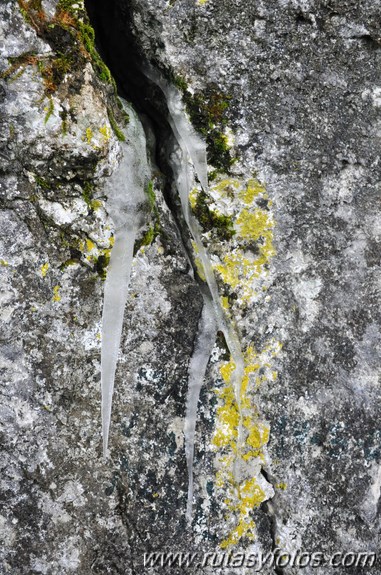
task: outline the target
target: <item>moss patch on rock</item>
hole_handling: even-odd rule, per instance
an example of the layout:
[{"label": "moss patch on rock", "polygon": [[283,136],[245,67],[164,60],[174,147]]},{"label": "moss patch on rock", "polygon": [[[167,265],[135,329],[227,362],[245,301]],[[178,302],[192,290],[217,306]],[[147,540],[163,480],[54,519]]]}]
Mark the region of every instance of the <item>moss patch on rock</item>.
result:
[{"label": "moss patch on rock", "polygon": [[21,13],[28,24],[33,27],[37,35],[49,44],[53,53],[39,55],[32,53],[27,53],[15,58],[9,59],[10,65],[0,76],[4,79],[9,79],[23,72],[27,66],[36,65],[44,81],[44,96],[49,97],[55,93],[69,72],[82,74],[87,62],[90,61],[97,76],[102,83],[111,85],[112,90],[107,92],[107,97],[109,101],[109,112],[110,124],[119,140],[123,140],[124,136],[118,125],[117,119],[122,116],[118,104],[117,88],[110,71],[95,48],[95,33],[89,22],[86,11],[82,2],[73,0],[60,0],[57,5],[54,16],[50,18],[44,10],[41,0],[18,0]]},{"label": "moss patch on rock", "polygon": [[193,94],[185,87],[186,83],[177,78],[176,84],[183,92],[183,97],[187,111],[195,128],[205,139],[207,146],[208,162],[219,171],[229,174],[231,167],[235,160],[228,142],[228,138],[225,133],[228,123],[226,113],[229,107],[231,98],[228,94],[224,94],[215,87],[209,87],[203,92],[196,92]]},{"label": "moss patch on rock", "polygon": [[220,214],[210,208],[210,199],[204,191],[201,191],[196,197],[192,207],[194,214],[199,222],[204,232],[213,231],[219,240],[229,240],[235,235],[234,223],[232,218],[223,214]]}]

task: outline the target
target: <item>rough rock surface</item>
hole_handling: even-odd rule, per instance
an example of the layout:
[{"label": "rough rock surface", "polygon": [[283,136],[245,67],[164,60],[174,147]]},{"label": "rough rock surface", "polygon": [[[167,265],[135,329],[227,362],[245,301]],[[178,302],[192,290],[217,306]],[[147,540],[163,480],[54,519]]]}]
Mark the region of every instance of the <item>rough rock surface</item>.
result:
[{"label": "rough rock surface", "polygon": [[[379,546],[381,465],[380,392],[380,147],[381,69],[379,28],[381,5],[376,1],[272,0],[248,2],[241,0],[112,0],[102,15],[101,3],[89,1],[88,6],[104,55],[120,83],[128,83],[129,73],[123,78],[124,48],[130,46],[184,89],[193,121],[207,115],[211,170],[218,168],[208,200],[218,214],[230,217],[236,233],[231,237],[211,225],[204,233],[225,302],[252,363],[247,375],[256,390],[251,407],[256,414],[257,452],[252,463],[267,501],[252,500],[255,540],[243,537],[233,549],[268,552],[278,545],[284,552],[377,552]],[[202,306],[200,282],[192,275],[176,201],[168,207],[168,174],[155,173],[155,188],[161,231],[150,245],[141,247],[136,254],[117,377],[108,461],[101,459],[100,391],[100,326],[103,284],[101,277],[113,230],[102,195],[102,182],[118,166],[119,146],[108,111],[113,88],[98,77],[93,60],[86,57],[66,73],[53,91],[42,66],[57,50],[21,12],[17,1],[7,1],[0,5],[1,85],[0,213],[1,221],[1,301],[0,332],[2,449],[0,527],[2,572],[17,575],[40,573],[50,575],[102,573],[177,573],[177,567],[143,568],[144,551],[216,551],[233,521],[224,504],[229,484],[218,485],[218,416],[227,358],[223,340],[218,338],[200,401],[195,464],[195,515],[190,529],[185,523],[187,481],[183,432],[188,367]],[[163,144],[163,103],[152,102],[151,88],[139,80],[150,101],[142,109],[151,116],[159,146]],[[303,573],[381,573],[380,563],[373,567],[305,568]],[[262,572],[294,574],[300,569],[267,567]],[[43,2],[42,8],[53,19],[57,2]],[[225,258],[233,253],[241,262],[227,270]],[[7,73],[14,59],[28,54],[22,65]],[[216,144],[219,157],[225,157],[224,165],[215,166]],[[189,573],[210,572],[207,568],[189,567]],[[146,95],[131,91],[137,105]],[[247,280],[251,261],[257,273]],[[200,208],[198,188],[192,203]],[[226,566],[221,573],[240,572]]]}]

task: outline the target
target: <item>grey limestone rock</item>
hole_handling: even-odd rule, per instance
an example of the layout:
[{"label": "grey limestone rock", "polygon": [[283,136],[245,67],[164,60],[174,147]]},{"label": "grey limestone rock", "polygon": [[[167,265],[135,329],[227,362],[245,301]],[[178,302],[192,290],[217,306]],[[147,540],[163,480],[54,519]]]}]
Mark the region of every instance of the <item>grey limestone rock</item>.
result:
[{"label": "grey limestone rock", "polygon": [[[102,189],[106,178],[117,168],[120,155],[117,125],[121,120],[110,81],[75,24],[84,21],[81,3],[73,7],[79,20],[55,21],[64,2],[43,2],[41,9],[52,25],[47,34],[39,10],[25,11],[28,3],[7,0],[0,5],[1,85],[0,177],[1,371],[1,573],[63,575],[166,573],[249,573],[251,568],[189,566],[144,567],[143,553],[169,551],[268,553],[278,547],[285,553],[379,552],[381,463],[380,394],[380,120],[381,102],[380,1],[321,0],[121,0],[85,2],[101,51],[125,97],[131,99],[155,134],[151,139],[156,214],[147,215],[147,229],[152,231],[156,217],[161,228],[137,242],[117,375],[108,460],[102,460],[100,409],[100,328],[104,274],[113,231]],[[197,183],[190,197],[218,280],[222,304],[240,336],[246,360],[245,436],[249,446],[234,478],[230,477],[236,442],[236,410],[229,386],[229,360],[223,336],[219,333],[201,394],[196,438],[194,515],[191,527],[185,521],[187,478],[183,433],[188,369],[201,312],[204,286],[183,221],[166,160],[171,140],[164,97],[143,74],[148,63],[181,89],[191,120],[207,139],[211,182],[206,198]],[[264,574],[381,574],[379,559],[374,566],[263,567]],[[73,59],[63,73],[52,66],[64,49]]]}]

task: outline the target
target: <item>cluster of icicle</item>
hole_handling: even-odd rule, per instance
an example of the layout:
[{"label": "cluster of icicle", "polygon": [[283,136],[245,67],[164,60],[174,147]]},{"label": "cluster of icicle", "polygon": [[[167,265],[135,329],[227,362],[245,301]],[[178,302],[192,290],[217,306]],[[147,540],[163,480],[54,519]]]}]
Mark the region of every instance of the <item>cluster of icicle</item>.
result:
[{"label": "cluster of icicle", "polygon": [[[238,411],[240,413],[241,384],[244,373],[244,360],[239,339],[232,325],[227,319],[221,304],[217,283],[207,251],[202,242],[200,225],[190,210],[189,195],[193,185],[193,177],[190,167],[191,163],[203,190],[207,192],[208,184],[206,144],[195,131],[187,116],[179,90],[167,82],[155,71],[147,70],[146,74],[164,93],[169,113],[169,121],[178,146],[177,153],[171,155],[171,166],[175,176],[184,218],[194,242],[202,265],[209,291],[209,297],[204,296],[204,310],[200,321],[198,335],[189,369],[188,392],[185,426],[185,445],[189,478],[187,513],[187,518],[190,523],[192,516],[193,486],[193,463],[195,428],[199,395],[209,359],[215,343],[217,329],[222,331],[235,366],[232,381],[234,387]],[[242,441],[242,422],[239,422],[238,446]]]},{"label": "cluster of icicle", "polygon": [[107,208],[114,224],[114,243],[111,253],[104,291],[104,300],[102,322],[101,372],[102,405],[103,454],[106,458],[107,452],[115,374],[123,324],[123,318],[130,280],[134,243],[138,232],[144,224],[142,209],[146,201],[145,189],[147,185],[150,173],[147,159],[146,140],[144,129],[134,109],[126,102],[122,100],[124,108],[129,117],[129,124],[124,130],[126,141],[121,144],[123,156],[120,165],[108,182],[105,190],[107,197]]},{"label": "cluster of icicle", "polygon": [[[191,164],[204,191],[208,191],[206,145],[194,130],[186,114],[179,91],[152,70],[146,70],[146,75],[164,92],[169,112],[168,119],[178,146],[171,156],[171,166],[175,177],[184,218],[194,242],[203,267],[209,294],[204,296],[204,306],[192,357],[189,366],[188,391],[184,432],[186,457],[189,477],[187,512],[187,520],[191,522],[193,495],[193,466],[195,431],[200,390],[215,342],[217,330],[222,331],[235,366],[232,380],[239,412],[240,406],[241,384],[244,372],[244,360],[238,336],[230,322],[226,320],[225,313],[221,305],[217,284],[209,257],[201,239],[201,228],[189,208],[189,195],[194,182]],[[108,183],[108,209],[115,226],[115,243],[112,250],[105,288],[102,328],[102,352],[101,357],[103,450],[106,457],[115,373],[122,329],[124,311],[128,290],[135,237],[143,223],[139,214],[139,207],[145,200],[145,187],[149,173],[144,129],[135,112],[127,103],[122,102],[131,120],[125,132],[126,142],[123,146],[122,164]]]}]

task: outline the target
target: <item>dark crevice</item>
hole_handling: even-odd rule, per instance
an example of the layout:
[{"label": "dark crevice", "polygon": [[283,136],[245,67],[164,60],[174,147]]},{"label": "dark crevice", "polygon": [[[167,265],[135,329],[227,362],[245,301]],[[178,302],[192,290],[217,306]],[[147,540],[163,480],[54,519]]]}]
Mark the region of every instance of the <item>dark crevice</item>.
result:
[{"label": "dark crevice", "polygon": [[[95,31],[95,37],[97,48],[105,62],[110,69],[116,82],[120,95],[132,103],[138,112],[145,115],[149,118],[158,141],[164,142],[171,136],[172,132],[167,119],[168,111],[164,95],[161,90],[143,73],[149,63],[140,46],[133,30],[133,9],[130,3],[126,2],[122,3],[114,0],[85,0],[86,9],[92,25]],[[158,149],[158,166],[163,163],[162,150]]]},{"label": "dark crevice", "polygon": [[90,21],[95,31],[95,39],[97,48],[112,74],[116,82],[119,94],[131,103],[140,115],[145,129],[148,122],[154,135],[155,143],[155,149],[150,151],[154,162],[164,177],[164,184],[162,190],[165,201],[175,221],[188,257],[192,261],[192,251],[189,234],[187,227],[183,219],[180,201],[173,183],[174,179],[173,174],[169,161],[169,156],[177,143],[167,119],[169,114],[165,97],[161,89],[148,78],[144,72],[150,64],[156,68],[155,62],[149,62],[134,31],[133,22],[133,8],[132,1],[121,3],[115,0],[110,0],[106,3],[102,0],[84,0]]},{"label": "dark crevice", "polygon": [[177,141],[167,119],[169,115],[166,99],[160,88],[148,78],[145,72],[148,66],[158,69],[157,63],[148,60],[134,31],[133,20],[133,0],[126,0],[123,4],[116,0],[111,0],[106,3],[102,0],[85,0],[85,4],[91,24],[94,28],[96,46],[115,79],[119,94],[133,105],[139,114],[148,137],[146,143],[153,139],[148,136],[151,131],[154,137],[154,149],[150,150],[151,158],[163,176],[163,185],[161,189],[165,202],[173,217],[180,242],[195,273],[195,277],[201,290],[207,291],[204,282],[200,281],[196,272],[196,268],[189,230],[182,213],[181,204],[174,182],[174,177],[169,159],[171,154],[177,146]]},{"label": "dark crevice", "polygon": [[[271,501],[266,501],[262,504],[262,508],[268,519],[270,523],[270,534],[272,542],[272,552],[276,552],[279,548],[276,541],[277,539],[277,528],[275,510]],[[261,473],[265,480],[272,485],[274,485],[274,480],[266,470],[267,469],[261,468]],[[274,573],[277,575],[285,575],[285,571],[283,567],[274,564]],[[275,556],[275,560],[278,558]]]}]

